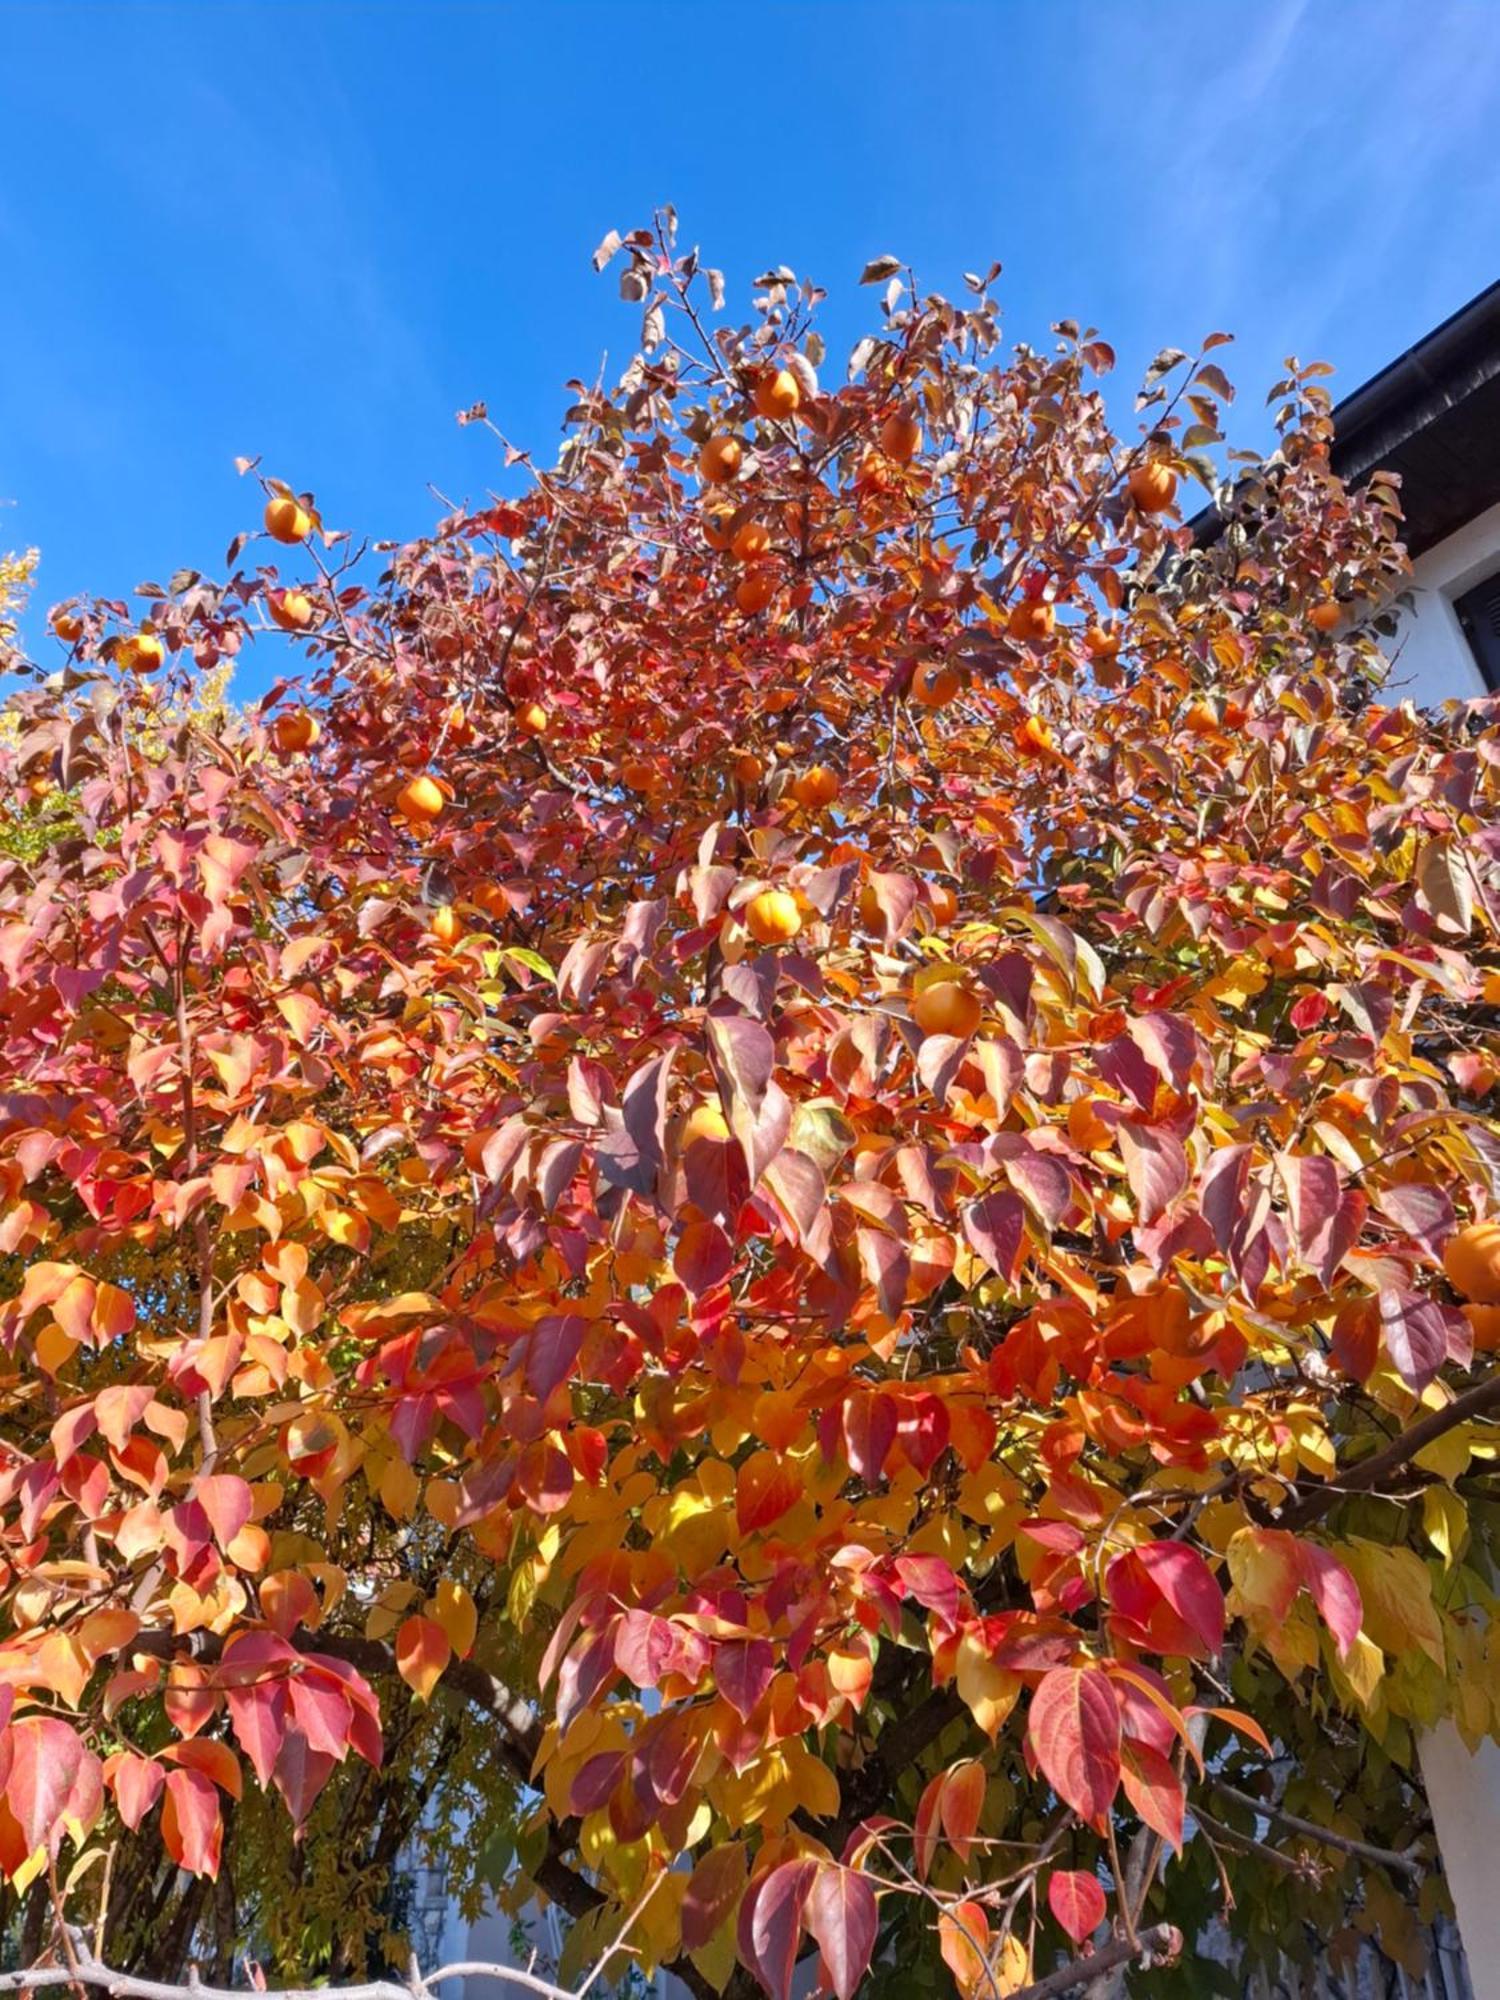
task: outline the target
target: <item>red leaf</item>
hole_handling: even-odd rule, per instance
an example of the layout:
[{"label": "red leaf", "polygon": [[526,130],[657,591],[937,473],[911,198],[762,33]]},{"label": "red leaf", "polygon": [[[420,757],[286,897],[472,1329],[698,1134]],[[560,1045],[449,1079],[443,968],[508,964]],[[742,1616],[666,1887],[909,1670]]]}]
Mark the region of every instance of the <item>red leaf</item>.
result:
[{"label": "red leaf", "polygon": [[1203,1557],[1182,1543],[1158,1541],[1136,1550],[1139,1561],[1167,1603],[1202,1642],[1211,1657],[1222,1651],[1225,1623],[1225,1606],[1222,1591]]},{"label": "red leaf", "polygon": [[939,1810],[944,1832],[960,1861],[967,1862],[971,1841],[977,1829],[986,1794],[986,1773],[978,1760],[968,1759],[957,1764],[945,1774],[939,1801]]},{"label": "red leaf", "polygon": [[284,1741],[287,1725],[288,1699],[285,1683],[269,1682],[247,1688],[229,1689],[227,1698],[230,1720],[236,1737],[263,1787],[269,1784]]},{"label": "red leaf", "polygon": [[1333,1160],[1324,1155],[1306,1156],[1281,1152],[1276,1161],[1287,1194],[1293,1246],[1301,1260],[1319,1273],[1325,1285],[1333,1273],[1324,1267],[1333,1225],[1339,1212],[1341,1190],[1339,1170]]},{"label": "red leaf", "polygon": [[60,1834],[60,1819],[89,1753],[71,1726],[59,1718],[27,1715],[10,1725],[11,1762],[5,1789],[6,1801],[22,1832],[27,1856],[45,1845],[55,1851],[55,1840]]},{"label": "red leaf", "polygon": [[753,1455],[739,1470],[736,1495],[736,1523],[741,1534],[748,1534],[764,1528],[791,1508],[802,1496],[802,1484],[795,1471],[772,1452],[762,1451]]},{"label": "red leaf", "polygon": [[124,1752],[109,1760],[108,1776],[121,1820],[133,1832],[137,1830],[161,1793],[166,1774],[160,1762],[131,1752]]},{"label": "red leaf", "polygon": [[745,1015],[710,1015],[707,1020],[708,1051],[731,1129],[744,1153],[752,1183],[756,1183],[785,1144],[792,1110],[785,1094],[774,1081],[775,1043],[766,1027]]},{"label": "red leaf", "polygon": [[348,1751],[354,1709],[347,1695],[337,1682],[311,1671],[305,1671],[287,1682],[291,1718],[313,1749],[324,1752],[342,1762]]},{"label": "red leaf", "polygon": [[711,1849],[698,1861],[689,1879],[682,1903],[681,1928],[683,1946],[690,1952],[698,1950],[713,1937],[733,1911],[743,1890],[746,1876],[747,1856],[744,1848],[736,1844],[725,1844]]},{"label": "red leaf", "polygon": [[1048,1904],[1059,1925],[1075,1944],[1081,1944],[1091,1936],[1105,1916],[1106,1904],[1103,1890],[1095,1875],[1084,1871],[1056,1871],[1051,1875],[1048,1885]]},{"label": "red leaf", "polygon": [[527,1385],[537,1397],[544,1399],[571,1374],[587,1330],[587,1321],[579,1314],[548,1315],[539,1320],[528,1337],[525,1370]]},{"label": "red leaf", "polygon": [[738,1927],[739,1957],[752,1970],[772,2000],[789,2000],[801,1928],[803,1907],[818,1864],[808,1860],[792,1860],[771,1868],[751,1882],[741,1904]]},{"label": "red leaf", "polygon": [[212,1782],[199,1771],[178,1769],[168,1773],[162,1819],[162,1841],[175,1862],[192,1874],[216,1877],[220,1862],[222,1826],[218,1794]]},{"label": "red leaf", "polygon": [[295,1824],[301,1825],[335,1767],[334,1759],[326,1754],[312,1750],[300,1732],[294,1729],[287,1732],[272,1779],[285,1802]]},{"label": "red leaf", "polygon": [[873,1485],[883,1478],[885,1462],[897,1434],[897,1413],[893,1399],[878,1392],[855,1391],[846,1398],[843,1413],[843,1429],[846,1455],[853,1472],[868,1485]]},{"label": "red leaf", "polygon": [[251,1486],[243,1479],[231,1473],[200,1477],[193,1489],[193,1497],[203,1509],[219,1547],[225,1550],[252,1517],[254,1504]]},{"label": "red leaf", "polygon": [[[1378,1296],[1382,1338],[1393,1367],[1411,1389],[1419,1392],[1432,1380],[1447,1358],[1449,1349],[1449,1311],[1437,1302],[1414,1294],[1383,1289]],[[1463,1315],[1452,1313],[1451,1318],[1461,1320]]]},{"label": "red leaf", "polygon": [[614,1651],[616,1666],[640,1689],[655,1687],[671,1666],[677,1653],[677,1634],[670,1621],[643,1610],[636,1609],[625,1613],[616,1629]]},{"label": "red leaf", "polygon": [[1300,1542],[1297,1546],[1297,1558],[1303,1582],[1334,1638],[1340,1658],[1345,1660],[1362,1625],[1363,1607],[1358,1587],[1350,1571],[1327,1550],[1315,1544]]},{"label": "red leaf", "polygon": [[608,1184],[644,1197],[652,1194],[664,1160],[667,1088],[673,1052],[669,1051],[648,1061],[632,1075],[623,1092],[620,1125],[599,1140],[595,1151],[601,1176]]},{"label": "red leaf", "polygon": [[1122,1780],[1126,1797],[1144,1823],[1162,1835],[1175,1852],[1181,1851],[1185,1800],[1182,1780],[1167,1757],[1147,1743],[1127,1739],[1122,1748]]},{"label": "red leaf", "polygon": [[714,1221],[700,1218],[688,1223],[680,1235],[673,1256],[673,1271],[683,1287],[695,1298],[725,1281],[733,1267],[733,1248],[727,1235]]},{"label": "red leaf", "polygon": [[952,1630],[957,1623],[960,1600],[959,1583],[951,1565],[940,1556],[906,1555],[895,1558],[893,1568],[903,1590],[930,1611],[947,1629]]},{"label": "red leaf", "polygon": [[1126,1169],[1127,1180],[1138,1204],[1140,1223],[1153,1223],[1185,1190],[1189,1181],[1189,1166],[1182,1143],[1171,1134],[1153,1127],[1121,1121],[1117,1131],[1118,1144]]},{"label": "red leaf", "polygon": [[1018,1196],[1008,1191],[996,1191],[968,1204],[962,1211],[962,1232],[972,1248],[998,1276],[1008,1281],[1011,1277],[1024,1232],[1025,1207]]},{"label": "red leaf", "polygon": [[575,1814],[590,1813],[605,1805],[617,1787],[625,1766],[625,1753],[618,1751],[606,1751],[589,1758],[573,1778],[569,1798],[569,1810]]},{"label": "red leaf", "polygon": [[1121,1772],[1119,1716],[1115,1696],[1102,1672],[1093,1668],[1056,1667],[1044,1675],[1033,1696],[1028,1721],[1028,1736],[1040,1768],[1059,1797],[1091,1825],[1100,1826],[1118,1789]]},{"label": "red leaf", "polygon": [[868,1876],[834,1862],[820,1864],[805,1904],[805,1920],[808,1929],[818,1944],[827,1977],[839,2000],[851,2000],[871,1961],[878,1929],[876,1894]]},{"label": "red leaf", "polygon": [[775,1675],[775,1654],[771,1643],[764,1638],[726,1640],[716,1648],[714,1656],[714,1674],[719,1691],[742,1718],[747,1719],[759,1704]]}]

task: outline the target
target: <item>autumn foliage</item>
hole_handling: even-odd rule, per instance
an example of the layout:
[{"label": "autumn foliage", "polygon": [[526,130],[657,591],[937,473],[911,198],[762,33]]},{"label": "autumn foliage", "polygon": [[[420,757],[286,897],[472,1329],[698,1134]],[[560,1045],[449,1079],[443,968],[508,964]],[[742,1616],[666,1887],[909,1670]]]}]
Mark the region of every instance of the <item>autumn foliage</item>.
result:
[{"label": "autumn foliage", "polygon": [[[558,466],[507,459],[506,492],[407,546],[350,547],[304,494],[247,487],[226,583],[186,573],[139,604],[70,603],[13,710],[0,881],[0,1786],[0,1866],[18,1899],[57,1894],[152,1958],[122,1881],[177,1939],[238,1937],[255,1869],[287,1900],[323,1869],[324,1931],[273,1935],[280,1960],[348,1970],[382,1948],[378,1917],[349,1951],[356,1871],[391,1859],[382,1774],[445,1755],[509,1893],[562,1903],[586,1957],[616,1936],[699,1991],[785,1993],[804,1954],[841,1999],[892,1976],[968,1996],[1015,1991],[1093,1938],[1221,1914],[1263,1955],[1371,1935],[1409,1961],[1441,1893],[1413,1747],[1447,1713],[1472,1741],[1494,1730],[1500,1683],[1490,1631],[1496,1340],[1464,1311],[1500,1300],[1494,1008],[1500,993],[1500,729],[1485,704],[1424,716],[1387,686],[1375,623],[1405,572],[1394,487],[1347,493],[1330,469],[1322,370],[1289,369],[1272,457],[1233,460],[1221,532],[1194,540],[1180,506],[1215,451],[1230,387],[1211,351],[1160,357],[1124,440],[1101,400],[1111,350],[1072,326],[1006,357],[986,281],[961,304],[916,295],[893,260],[878,329],[829,369],[807,285],[770,273],[743,328],[664,224],[606,244],[646,316],[645,349],[613,392],[578,385]],[[251,648],[286,678],[240,718],[159,723],[199,674]],[[1246,1809],[1245,1794],[1367,1846],[1414,1852],[1423,1883]]]}]

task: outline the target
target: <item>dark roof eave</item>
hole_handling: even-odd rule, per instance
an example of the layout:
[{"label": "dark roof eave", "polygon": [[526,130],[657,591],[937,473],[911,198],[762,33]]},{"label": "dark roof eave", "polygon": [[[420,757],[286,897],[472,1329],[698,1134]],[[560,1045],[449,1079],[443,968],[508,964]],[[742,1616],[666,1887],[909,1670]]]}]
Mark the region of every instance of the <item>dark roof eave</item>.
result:
[{"label": "dark roof eave", "polygon": [[[1500,284],[1497,280],[1334,407],[1333,468],[1356,488],[1379,468],[1402,472],[1403,448],[1424,435],[1450,428],[1467,402],[1480,398],[1472,407],[1488,427],[1494,425],[1493,401],[1481,392],[1500,375]],[[1408,543],[1414,555],[1461,524],[1453,514],[1469,519],[1500,498],[1500,454],[1493,455],[1494,473],[1476,478],[1467,492],[1425,496],[1410,476],[1403,480],[1403,504],[1409,519]],[[1216,508],[1210,504],[1188,523],[1197,546],[1211,546],[1224,526]]]}]

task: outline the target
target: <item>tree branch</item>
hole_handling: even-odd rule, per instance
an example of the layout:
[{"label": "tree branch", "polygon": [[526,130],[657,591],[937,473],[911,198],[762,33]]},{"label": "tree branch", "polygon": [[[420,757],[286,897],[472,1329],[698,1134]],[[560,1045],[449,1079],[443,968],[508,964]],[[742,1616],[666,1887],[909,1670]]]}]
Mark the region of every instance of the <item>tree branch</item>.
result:
[{"label": "tree branch", "polygon": [[912,1710],[888,1723],[877,1739],[873,1753],[859,1769],[841,1775],[841,1809],[833,1833],[816,1828],[837,1853],[853,1828],[892,1794],[896,1781],[949,1724],[968,1712],[952,1688],[934,1690]]},{"label": "tree branch", "polygon": [[1150,1963],[1168,1962],[1182,1952],[1181,1932],[1168,1923],[1160,1923],[1140,1933],[1134,1943],[1122,1938],[1102,1947],[1091,1955],[1070,1961],[1040,1980],[1020,1989],[1011,1996],[1011,2000],[1049,2000],[1094,1980],[1129,1961],[1140,1958]]},{"label": "tree branch", "polygon": [[1342,1474],[1338,1481],[1315,1489],[1278,1515],[1276,1524],[1293,1530],[1303,1528],[1322,1518],[1347,1495],[1371,1489],[1402,1468],[1422,1449],[1457,1425],[1500,1404],[1500,1371],[1493,1376],[1467,1391],[1443,1409],[1432,1412],[1399,1434],[1387,1447]]},{"label": "tree branch", "polygon": [[1272,1803],[1258,1799],[1216,1779],[1212,1787],[1218,1794],[1255,1813],[1319,1843],[1382,1866],[1418,1876],[1423,1872],[1421,1863],[1407,1854],[1373,1845],[1305,1820]]},{"label": "tree branch", "polygon": [[457,1961],[405,1984],[383,1979],[340,1987],[298,1987],[278,1989],[225,1988],[199,1983],[176,1983],[140,1977],[106,1966],[80,1950],[74,1963],[0,1974],[0,1994],[82,1984],[101,1988],[119,2000],[245,2000],[253,1992],[264,1992],[266,2000],[388,2000],[426,2000],[430,1987],[452,1978],[490,1977],[552,2000],[572,2000],[571,1992],[533,1974],[491,1962]]}]

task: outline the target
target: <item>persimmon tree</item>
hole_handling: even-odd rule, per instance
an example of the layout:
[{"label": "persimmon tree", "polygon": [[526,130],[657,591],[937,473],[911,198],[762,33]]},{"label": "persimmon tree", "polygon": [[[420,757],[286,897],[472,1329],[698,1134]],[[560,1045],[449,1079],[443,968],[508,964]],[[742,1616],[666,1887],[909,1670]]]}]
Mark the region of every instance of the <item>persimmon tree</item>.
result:
[{"label": "persimmon tree", "polygon": [[[1253,1958],[1378,1941],[1409,1960],[1444,1892],[1414,1755],[1417,1732],[1449,1714],[1471,1741],[1495,1729],[1493,1412],[1500,1403],[1500,1146],[1489,1110],[1500,980],[1500,730],[1485,703],[1419,714],[1380,653],[1379,621],[1406,572],[1393,482],[1347,492],[1330,468],[1326,370],[1288,366],[1271,455],[1222,455],[1222,336],[1157,359],[1123,439],[1105,412],[1106,343],[1065,323],[1046,350],[1003,350],[990,276],[950,303],[882,259],[879,325],[830,370],[810,284],[769,272],[743,325],[666,218],[600,248],[644,318],[643,349],[613,391],[576,382],[558,465],[542,471],[468,410],[505,462],[498,495],[406,546],[354,545],[273,479],[218,582],[183,573],[142,601],[59,606],[56,658],[22,670],[0,888],[1,1863],[33,1957],[78,1921],[112,1963],[175,1974],[254,1942],[271,1973],[358,1976],[393,1952],[383,1881],[430,1798],[461,1898],[546,1896],[570,1917],[569,1961],[669,1965],[695,1993],[787,1993],[803,1959],[832,1991],[1000,1994],[1150,1956],[1217,1916]],[[248,645],[285,652],[286,677],[243,715],[182,707],[199,676]],[[1177,504],[1194,476],[1219,495],[1219,531],[1194,536]],[[68,809],[26,840],[50,784]]]}]

